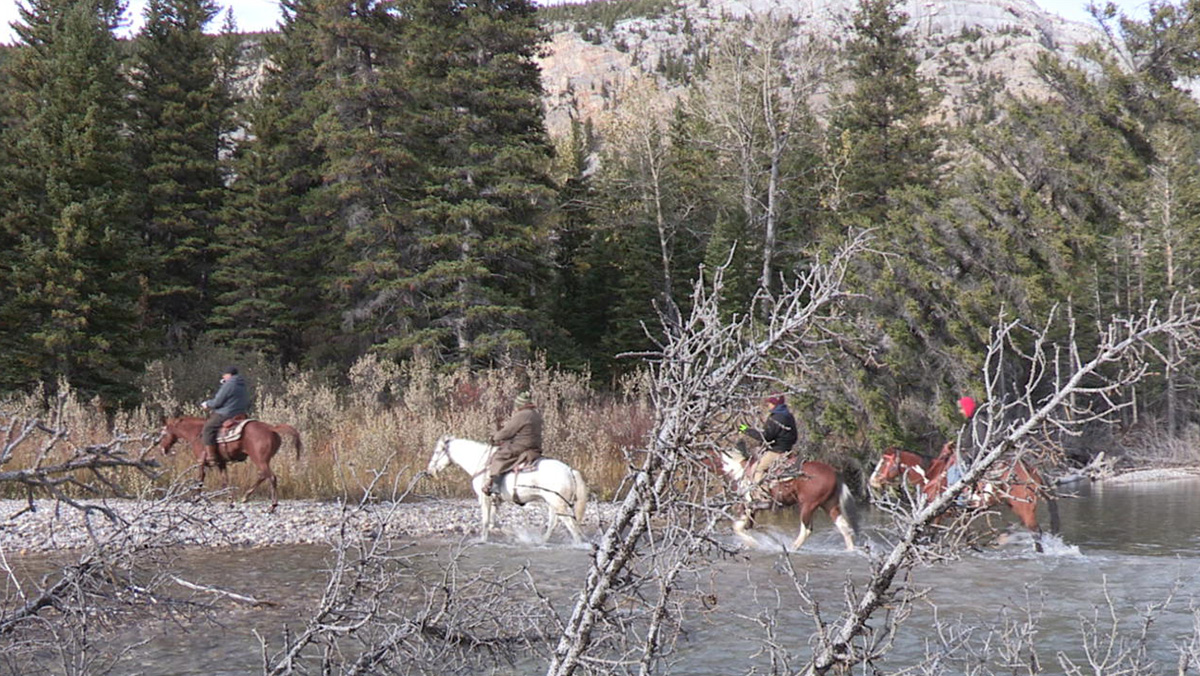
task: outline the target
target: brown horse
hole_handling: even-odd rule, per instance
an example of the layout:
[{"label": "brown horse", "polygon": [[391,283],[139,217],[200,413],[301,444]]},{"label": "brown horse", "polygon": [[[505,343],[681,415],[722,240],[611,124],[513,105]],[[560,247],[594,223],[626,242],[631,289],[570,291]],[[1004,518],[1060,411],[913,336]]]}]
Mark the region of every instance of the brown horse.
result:
[{"label": "brown horse", "polygon": [[[858,533],[857,507],[852,493],[832,466],[818,461],[807,461],[802,464],[803,473],[772,480],[768,478],[765,484],[776,506],[797,506],[801,523],[799,533],[790,548],[795,551],[801,547],[812,532],[812,518],[818,507],[827,513],[843,537],[847,551],[855,549],[854,538]],[[717,452],[718,470],[736,486],[741,486],[747,471],[750,460],[738,450],[729,451],[724,450]],[[755,508],[748,502],[739,502],[735,507],[734,533],[752,545],[758,544],[746,531],[754,526]]]},{"label": "brown horse", "polygon": [[[205,419],[196,417],[165,418],[161,447],[165,455],[169,454],[176,441],[181,439],[189,443],[199,466],[199,485],[204,486],[207,465],[215,464],[221,476],[223,489],[228,486],[227,464],[250,459],[258,470],[258,478],[242,498],[243,503],[265,481],[269,482],[271,501],[269,512],[274,512],[278,504],[277,495],[277,478],[268,465],[281,446],[281,433],[292,439],[298,461],[301,453],[301,443],[298,431],[290,425],[282,424],[273,426],[257,420],[250,420],[243,428],[240,438],[218,444],[218,457],[215,463],[206,460],[206,453],[201,434]],[[221,430],[222,437],[226,430]]]},{"label": "brown horse", "polygon": [[[999,463],[965,495],[967,508],[984,509],[1003,504],[1007,507],[1033,535],[1035,550],[1043,551],[1041,540],[1042,531],[1036,516],[1039,501],[1045,498],[1051,518],[1051,532],[1057,532],[1059,527],[1057,504],[1052,491],[1038,471],[1023,461]],[[935,459],[906,450],[890,447],[884,451],[869,480],[869,485],[874,489],[880,489],[903,478],[907,483],[920,490],[931,501],[949,488],[948,471],[955,462],[954,446],[948,442]]]}]

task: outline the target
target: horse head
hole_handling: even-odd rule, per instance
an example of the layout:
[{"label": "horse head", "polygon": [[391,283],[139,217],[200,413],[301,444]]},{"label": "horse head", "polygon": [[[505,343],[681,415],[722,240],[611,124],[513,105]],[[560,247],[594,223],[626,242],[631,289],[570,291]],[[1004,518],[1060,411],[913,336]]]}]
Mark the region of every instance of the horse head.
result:
[{"label": "horse head", "polygon": [[740,481],[744,475],[747,459],[738,449],[722,449],[713,450],[715,458],[714,469],[734,481]]},{"label": "horse head", "polygon": [[177,423],[177,418],[162,418],[163,431],[160,446],[165,456],[170,454],[174,445],[179,438],[179,435],[175,428]]},{"label": "horse head", "polygon": [[426,471],[434,477],[451,462],[449,451],[449,444],[454,438],[448,435],[444,435],[437,440],[428,466]]},{"label": "horse head", "polygon": [[870,477],[868,483],[871,488],[878,490],[898,479],[901,472],[898,449],[894,447],[889,447],[882,452],[880,460]]}]

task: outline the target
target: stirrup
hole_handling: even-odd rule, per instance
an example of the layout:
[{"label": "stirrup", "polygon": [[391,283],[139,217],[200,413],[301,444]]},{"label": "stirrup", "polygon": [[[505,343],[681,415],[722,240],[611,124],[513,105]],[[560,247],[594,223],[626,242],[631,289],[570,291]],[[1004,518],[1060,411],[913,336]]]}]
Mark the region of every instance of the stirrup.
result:
[{"label": "stirrup", "polygon": [[773,507],[775,503],[773,498],[767,488],[760,484],[754,484],[749,487],[744,496],[744,500],[748,507],[755,510],[765,509],[769,509]]},{"label": "stirrup", "polygon": [[489,477],[482,490],[485,496],[499,496],[502,490],[503,484],[503,474],[493,477]]}]

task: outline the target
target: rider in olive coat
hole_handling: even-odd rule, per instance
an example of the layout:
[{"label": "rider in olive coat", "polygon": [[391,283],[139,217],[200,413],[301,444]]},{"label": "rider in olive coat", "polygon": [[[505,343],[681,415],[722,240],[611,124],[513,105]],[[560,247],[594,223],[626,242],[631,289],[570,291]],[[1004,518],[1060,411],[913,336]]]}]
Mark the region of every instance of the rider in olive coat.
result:
[{"label": "rider in olive coat", "polygon": [[541,457],[543,418],[532,401],[531,395],[527,392],[521,392],[514,400],[515,409],[507,423],[492,435],[491,443],[499,447],[493,455],[488,467],[489,481],[484,487],[484,494],[488,495],[499,489],[501,477],[516,465],[532,462]]}]

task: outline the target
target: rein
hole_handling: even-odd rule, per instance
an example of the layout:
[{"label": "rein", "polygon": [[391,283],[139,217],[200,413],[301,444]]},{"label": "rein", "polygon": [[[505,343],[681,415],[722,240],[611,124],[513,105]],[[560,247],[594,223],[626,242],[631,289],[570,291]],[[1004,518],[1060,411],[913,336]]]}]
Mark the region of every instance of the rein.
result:
[{"label": "rein", "polygon": [[[486,475],[488,465],[491,459],[499,448],[488,443],[486,446],[491,450],[483,456],[483,461],[482,468],[470,475],[472,481],[481,476]],[[446,456],[449,463],[459,464],[460,468],[462,465],[455,460],[451,454],[449,446],[455,440],[451,437],[444,437],[438,450]]]}]

